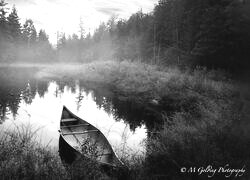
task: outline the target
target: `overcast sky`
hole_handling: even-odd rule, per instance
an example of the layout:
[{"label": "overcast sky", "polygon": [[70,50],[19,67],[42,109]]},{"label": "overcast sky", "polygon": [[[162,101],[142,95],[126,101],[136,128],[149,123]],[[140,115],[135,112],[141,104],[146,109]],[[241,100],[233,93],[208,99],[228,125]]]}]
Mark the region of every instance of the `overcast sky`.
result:
[{"label": "overcast sky", "polygon": [[66,34],[79,33],[80,18],[83,20],[84,27],[87,32],[92,32],[101,22],[106,21],[113,15],[118,15],[119,18],[128,18],[131,14],[136,12],[141,9],[144,13],[152,11],[154,6],[159,0],[6,0],[9,7],[15,5],[22,23],[26,20],[25,19],[31,18],[34,22],[37,29],[45,29],[49,36],[52,43],[56,43],[56,35],[57,31],[66,32]]}]

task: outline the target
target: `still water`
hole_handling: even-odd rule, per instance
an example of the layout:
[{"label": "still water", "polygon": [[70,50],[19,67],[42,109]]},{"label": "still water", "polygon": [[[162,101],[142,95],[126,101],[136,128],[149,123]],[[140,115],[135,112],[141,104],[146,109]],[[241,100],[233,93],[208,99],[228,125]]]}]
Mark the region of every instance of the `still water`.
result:
[{"label": "still water", "polygon": [[53,147],[57,147],[59,138],[59,123],[63,105],[64,105],[79,117],[87,121],[98,128],[107,138],[115,151],[126,149],[130,152],[139,153],[145,150],[143,142],[147,135],[145,125],[142,123],[135,126],[129,124],[126,114],[130,114],[129,110],[126,110],[126,107],[120,106],[121,114],[120,116],[117,107],[117,102],[112,102],[113,97],[114,95],[105,88],[97,88],[94,90],[84,87],[84,84],[77,80],[65,80],[52,81],[34,78],[37,69],[29,68],[0,68],[0,127],[2,132],[11,129],[25,125],[31,126],[34,130],[39,128],[37,135],[36,140],[46,145],[48,144]]}]

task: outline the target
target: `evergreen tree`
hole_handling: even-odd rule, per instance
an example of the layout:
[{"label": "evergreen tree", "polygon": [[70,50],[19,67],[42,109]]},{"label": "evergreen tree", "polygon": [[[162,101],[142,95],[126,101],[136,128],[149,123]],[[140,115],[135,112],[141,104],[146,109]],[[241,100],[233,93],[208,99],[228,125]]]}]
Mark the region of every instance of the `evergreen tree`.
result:
[{"label": "evergreen tree", "polygon": [[85,32],[84,25],[82,19],[83,18],[80,18],[80,22],[79,26],[80,30],[79,29],[80,34],[80,38],[81,40],[85,38]]},{"label": "evergreen tree", "polygon": [[241,1],[235,0],[221,0],[213,1],[205,0],[206,4],[203,8],[203,12],[200,18],[202,19],[199,30],[196,33],[196,39],[192,53],[197,59],[199,64],[204,65],[215,68],[219,67],[224,68],[234,69],[238,66],[242,66],[242,61],[248,57],[248,48],[250,43],[249,38],[249,20],[244,19],[243,14],[241,7],[244,6]]},{"label": "evergreen tree", "polygon": [[0,3],[0,40],[3,40],[4,36],[5,38],[7,34],[7,25],[6,12],[7,14],[6,10],[6,7],[4,7],[8,4],[3,0],[1,0]]},{"label": "evergreen tree", "polygon": [[20,40],[21,32],[21,26],[19,20],[19,18],[17,14],[17,11],[14,5],[12,9],[12,10],[8,17],[7,16],[8,24],[8,29],[10,34],[13,41],[18,41]]},{"label": "evergreen tree", "polygon": [[0,3],[0,60],[3,61],[7,60],[9,55],[6,53],[8,49],[9,43],[9,36],[7,26],[6,12],[7,14],[6,8],[7,2],[6,4],[4,0],[1,0]]},{"label": "evergreen tree", "polygon": [[66,38],[65,33],[64,33],[60,34],[60,36],[58,37],[57,44],[57,48],[59,51],[63,50],[66,46]]},{"label": "evergreen tree", "polygon": [[27,19],[29,20],[26,20],[23,26],[22,33],[24,42],[27,43],[28,46],[30,46],[30,45],[35,43],[37,39],[37,34],[33,21],[31,19]]},{"label": "evergreen tree", "polygon": [[41,62],[50,60],[54,58],[54,55],[52,47],[49,41],[49,37],[45,31],[46,30],[40,30],[38,34],[38,38],[36,46],[38,50],[37,53],[37,57],[40,61]]},{"label": "evergreen tree", "polygon": [[47,34],[46,34],[45,30],[40,30],[38,34],[38,41],[40,42],[44,42],[49,43],[49,39]]}]

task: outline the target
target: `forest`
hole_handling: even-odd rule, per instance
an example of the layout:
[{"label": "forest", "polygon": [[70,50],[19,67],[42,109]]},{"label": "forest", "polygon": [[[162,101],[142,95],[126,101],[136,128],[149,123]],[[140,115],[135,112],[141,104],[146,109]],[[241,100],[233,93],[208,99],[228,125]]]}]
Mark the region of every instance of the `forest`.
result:
[{"label": "forest", "polygon": [[168,65],[177,65],[183,67],[189,66],[193,67],[200,66],[204,66],[214,69],[238,70],[244,67],[249,67],[249,62],[250,26],[249,21],[250,15],[250,6],[248,1],[240,0],[195,0],[191,2],[187,0],[160,0],[152,12],[146,14],[141,11],[131,15],[128,19],[119,19],[115,15],[111,17],[109,21],[101,23],[93,34],[87,33],[83,27],[81,21],[78,36],[77,33],[66,37],[65,33],[59,31],[58,35],[56,48],[53,48],[49,41],[45,30],[36,30],[33,21],[29,18],[22,26],[15,7],[9,12],[6,7],[6,2],[2,0],[0,4],[0,56],[1,62],[13,63],[14,62],[89,62],[99,60],[128,60],[138,62],[144,62],[149,64]]},{"label": "forest", "polygon": [[[22,25],[16,8],[8,9],[6,1],[0,0],[0,65],[3,66],[0,73],[0,82],[4,85],[0,87],[0,124],[7,123],[6,117],[10,118],[10,113],[17,117],[20,110],[21,102],[27,106],[31,106],[36,97],[44,98],[50,90],[49,85],[51,81],[58,85],[58,92],[51,92],[57,95],[66,88],[74,89],[77,83],[81,85],[81,89],[94,94],[95,104],[114,116],[116,120],[125,122],[132,131],[145,125],[147,136],[144,143],[146,150],[144,156],[137,156],[129,151],[121,154],[125,155],[120,158],[127,167],[118,172],[125,179],[178,179],[199,180],[208,179],[209,173],[199,174],[191,171],[196,167],[225,167],[229,165],[231,169],[246,169],[241,175],[249,180],[250,154],[250,136],[249,132],[250,104],[250,86],[249,82],[250,58],[250,0],[159,0],[152,12],[144,13],[141,9],[126,19],[121,19],[114,14],[107,22],[101,23],[92,34],[84,28],[84,22],[79,22],[79,31],[69,36],[64,32],[58,32],[56,45],[51,43],[45,29],[37,30],[32,19],[27,19]],[[65,168],[59,158],[58,153],[36,142],[30,135],[36,135],[30,129],[24,130],[24,134],[20,131],[5,134],[6,139],[0,138],[0,175],[6,179],[17,177],[21,179],[29,179],[31,174],[35,179],[105,179],[107,174],[102,172],[97,164],[91,165],[82,163],[67,167],[69,171],[65,173]],[[20,63],[46,65],[32,70],[27,67],[11,67]],[[225,179],[228,172],[215,173],[211,179]],[[237,174],[232,172],[229,178],[242,178]],[[181,171],[183,167],[191,169],[190,173]],[[86,97],[78,96],[78,103]]]}]

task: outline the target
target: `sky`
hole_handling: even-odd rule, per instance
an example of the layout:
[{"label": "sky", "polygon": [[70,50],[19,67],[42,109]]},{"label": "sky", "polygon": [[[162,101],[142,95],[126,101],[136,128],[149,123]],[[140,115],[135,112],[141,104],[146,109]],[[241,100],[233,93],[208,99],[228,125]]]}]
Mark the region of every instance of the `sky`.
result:
[{"label": "sky", "polygon": [[110,17],[114,15],[118,17],[124,19],[128,18],[131,14],[141,10],[145,13],[149,12],[153,10],[155,4],[157,4],[158,0],[6,0],[10,9],[14,5],[15,5],[22,24],[26,19],[33,19],[36,29],[45,29],[45,30],[49,36],[50,41],[54,44],[56,43],[57,32],[65,32],[67,35],[75,33],[79,33],[80,25],[80,19],[82,19],[83,25],[87,34],[89,32],[93,33],[94,29],[96,29],[101,22],[106,22]]}]

